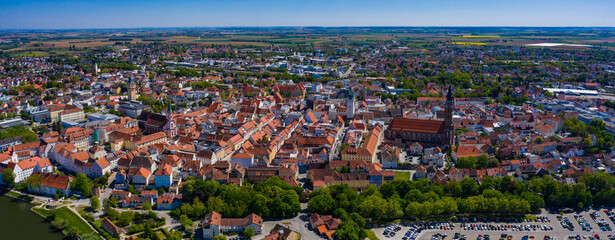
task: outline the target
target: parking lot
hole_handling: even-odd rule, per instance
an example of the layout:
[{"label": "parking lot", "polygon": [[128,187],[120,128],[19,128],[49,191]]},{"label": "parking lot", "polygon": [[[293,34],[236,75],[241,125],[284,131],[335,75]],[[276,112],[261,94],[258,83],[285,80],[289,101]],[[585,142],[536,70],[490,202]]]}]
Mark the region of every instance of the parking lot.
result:
[{"label": "parking lot", "polygon": [[[396,240],[407,239],[430,239],[434,240],[455,239],[466,239],[470,240],[481,239],[524,239],[528,240],[537,239],[541,240],[548,236],[552,239],[573,239],[572,236],[577,236],[581,239],[595,239],[596,234],[601,239],[609,239],[609,236],[615,234],[611,227],[615,226],[615,214],[601,210],[591,210],[578,213],[568,213],[563,215],[545,212],[535,216],[538,219],[525,221],[521,220],[504,222],[494,221],[474,221],[474,219],[468,219],[464,221],[452,222],[414,223],[393,224],[386,226],[372,229],[379,239],[392,239]],[[569,219],[566,224],[565,218]]]}]

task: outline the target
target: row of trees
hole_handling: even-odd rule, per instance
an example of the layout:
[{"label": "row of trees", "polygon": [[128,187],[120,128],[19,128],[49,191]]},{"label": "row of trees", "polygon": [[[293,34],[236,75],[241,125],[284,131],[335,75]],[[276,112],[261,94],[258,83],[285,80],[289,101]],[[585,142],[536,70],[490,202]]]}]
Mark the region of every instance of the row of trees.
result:
[{"label": "row of trees", "polygon": [[191,178],[185,182],[182,188],[183,200],[190,204],[183,204],[181,207],[171,211],[171,215],[179,219],[183,215],[191,219],[196,219],[201,218],[207,213],[214,211],[218,212],[225,217],[243,217],[252,213],[259,215],[264,218],[268,219],[287,218],[294,217],[300,211],[299,194],[304,190],[299,187],[294,187],[281,180],[277,177],[273,177],[263,182],[258,182],[253,185],[246,183],[242,186],[234,185],[224,185],[212,180],[206,181]]},{"label": "row of trees", "polygon": [[582,176],[579,183],[574,185],[561,184],[551,177],[547,176],[526,181],[514,181],[511,176],[501,177],[485,177],[479,186],[474,179],[466,178],[460,182],[454,181],[444,185],[438,183],[430,184],[427,180],[411,181],[396,181],[385,184],[381,187],[371,186],[360,194],[344,185],[331,186],[314,191],[310,196],[307,208],[312,212],[322,214],[335,214],[341,209],[348,213],[356,213],[375,222],[398,219],[404,217],[411,219],[418,219],[449,216],[457,213],[470,214],[490,214],[494,213],[518,215],[537,211],[541,208],[546,207],[554,209],[569,208],[580,209],[591,206],[615,206],[615,178],[605,172]]},{"label": "row of trees", "polygon": [[473,156],[467,157],[462,157],[457,159],[456,167],[460,169],[483,169],[497,167],[499,166],[499,162],[497,159],[493,158],[489,159],[486,155],[480,155],[482,156],[474,157]]}]

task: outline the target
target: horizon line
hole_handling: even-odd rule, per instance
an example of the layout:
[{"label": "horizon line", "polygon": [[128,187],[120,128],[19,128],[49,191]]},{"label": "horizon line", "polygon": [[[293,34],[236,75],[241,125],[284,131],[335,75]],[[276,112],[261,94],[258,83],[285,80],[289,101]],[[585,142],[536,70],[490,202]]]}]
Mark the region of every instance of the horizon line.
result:
[{"label": "horizon line", "polygon": [[521,26],[504,25],[500,26],[481,26],[475,25],[459,26],[449,25],[451,26],[443,25],[434,25],[430,26],[428,25],[420,26],[422,25],[410,26],[333,26],[319,26],[315,25],[311,26],[304,26],[215,26],[171,27],[111,27],[89,28],[0,28],[0,31],[58,31],[81,30],[127,30],[150,29],[221,29],[244,28],[255,28],[253,29],[262,28],[608,28],[615,28],[615,26]]}]

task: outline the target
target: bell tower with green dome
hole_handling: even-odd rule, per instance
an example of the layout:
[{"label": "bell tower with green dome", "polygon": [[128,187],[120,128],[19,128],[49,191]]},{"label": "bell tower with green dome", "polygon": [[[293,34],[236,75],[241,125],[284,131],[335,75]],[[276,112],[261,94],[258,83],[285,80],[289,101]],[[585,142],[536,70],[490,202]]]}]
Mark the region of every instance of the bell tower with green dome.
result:
[{"label": "bell tower with green dome", "polygon": [[127,87],[128,93],[128,99],[132,101],[135,101],[137,97],[137,86],[133,78],[131,76],[130,78],[128,88]]}]

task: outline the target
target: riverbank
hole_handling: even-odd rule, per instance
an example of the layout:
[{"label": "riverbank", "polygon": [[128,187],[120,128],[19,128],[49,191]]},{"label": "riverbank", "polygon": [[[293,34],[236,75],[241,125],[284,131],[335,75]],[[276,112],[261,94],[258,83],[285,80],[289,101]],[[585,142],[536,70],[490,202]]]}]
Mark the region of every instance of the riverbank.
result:
[{"label": "riverbank", "polygon": [[0,212],[2,212],[2,218],[0,218],[0,232],[2,232],[2,240],[40,239],[59,240],[64,239],[64,235],[58,230],[51,225],[49,221],[38,213],[32,210],[35,205],[21,199],[13,194],[9,195],[5,193],[0,196]]},{"label": "riverbank", "polygon": [[[61,232],[63,236],[68,236],[81,235],[85,234],[89,235],[93,234],[98,236],[98,232],[84,219],[77,213],[70,208],[70,206],[56,206],[53,210],[45,208],[44,202],[36,201],[36,197],[9,190],[4,188],[0,194],[0,197],[6,197],[30,206],[28,209],[30,213],[32,213],[43,219],[45,223],[49,225],[55,232]],[[54,226],[52,221],[56,218],[64,222],[58,226]],[[54,211],[55,209],[55,217],[53,211]]]},{"label": "riverbank", "polygon": [[2,195],[13,198],[14,199],[20,200],[31,204],[34,199],[33,197],[16,192],[11,191],[7,191],[3,193],[0,193],[0,195]]}]

